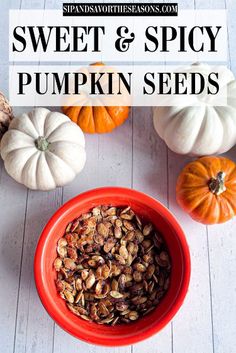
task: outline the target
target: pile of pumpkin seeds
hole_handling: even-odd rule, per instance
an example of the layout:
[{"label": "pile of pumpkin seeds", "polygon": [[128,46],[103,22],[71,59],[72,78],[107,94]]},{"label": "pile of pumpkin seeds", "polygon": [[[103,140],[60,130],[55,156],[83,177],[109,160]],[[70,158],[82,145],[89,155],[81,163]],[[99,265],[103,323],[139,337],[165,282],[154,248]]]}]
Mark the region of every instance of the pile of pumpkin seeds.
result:
[{"label": "pile of pumpkin seeds", "polygon": [[155,308],[168,289],[171,266],[170,259],[164,242],[161,236],[151,223],[143,225],[139,217],[134,213],[130,207],[120,208],[109,206],[94,207],[90,212],[83,214],[68,225],[62,238],[58,240],[57,251],[58,256],[54,262],[54,267],[57,272],[56,286],[60,295],[65,301],[70,311],[87,321],[93,321],[99,324],[113,325],[132,322],[147,314]]}]

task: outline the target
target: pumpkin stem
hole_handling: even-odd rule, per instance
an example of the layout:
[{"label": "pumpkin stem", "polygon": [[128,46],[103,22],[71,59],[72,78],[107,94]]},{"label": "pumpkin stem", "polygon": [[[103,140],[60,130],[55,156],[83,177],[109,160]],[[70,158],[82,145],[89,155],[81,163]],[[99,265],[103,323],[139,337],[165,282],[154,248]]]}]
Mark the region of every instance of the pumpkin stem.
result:
[{"label": "pumpkin stem", "polygon": [[45,137],[39,136],[35,141],[35,145],[37,149],[41,151],[45,151],[47,150],[50,143],[49,143]]},{"label": "pumpkin stem", "polygon": [[226,190],[226,188],[224,184],[225,173],[221,171],[218,174],[217,172],[216,178],[214,178],[212,177],[209,181],[208,185],[211,192],[216,195],[220,195],[222,193]]}]

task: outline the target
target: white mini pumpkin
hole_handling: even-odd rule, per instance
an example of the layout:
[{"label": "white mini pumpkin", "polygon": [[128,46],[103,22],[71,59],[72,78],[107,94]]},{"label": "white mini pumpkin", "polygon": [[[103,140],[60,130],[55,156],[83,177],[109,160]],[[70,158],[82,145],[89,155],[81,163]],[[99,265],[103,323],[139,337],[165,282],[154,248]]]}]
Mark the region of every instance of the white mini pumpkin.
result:
[{"label": "white mini pumpkin", "polygon": [[[209,96],[200,95],[199,97],[195,96],[186,98],[179,97],[180,106],[175,103],[178,98],[173,98],[173,106],[162,106],[153,108],[153,116],[154,126],[158,134],[166,143],[169,148],[173,151],[180,154],[188,154],[198,156],[204,155],[219,154],[226,152],[236,144],[236,82],[233,73],[228,69],[224,67],[217,68],[221,78],[220,87],[225,87],[227,91],[227,106],[212,106],[208,104]],[[215,71],[214,67],[204,64],[195,64],[184,70],[186,72],[201,72],[204,76]],[[194,105],[198,99],[202,102],[200,105]]]},{"label": "white mini pumpkin", "polygon": [[66,116],[58,112],[51,112],[47,109],[43,108],[37,108],[31,112],[25,113],[19,117],[13,119],[8,130],[3,137],[1,141],[1,155],[3,159],[6,170],[10,176],[20,183],[31,189],[44,190],[51,190],[58,186],[62,186],[73,180],[76,175],[83,169],[86,159],[84,134],[81,129]]}]

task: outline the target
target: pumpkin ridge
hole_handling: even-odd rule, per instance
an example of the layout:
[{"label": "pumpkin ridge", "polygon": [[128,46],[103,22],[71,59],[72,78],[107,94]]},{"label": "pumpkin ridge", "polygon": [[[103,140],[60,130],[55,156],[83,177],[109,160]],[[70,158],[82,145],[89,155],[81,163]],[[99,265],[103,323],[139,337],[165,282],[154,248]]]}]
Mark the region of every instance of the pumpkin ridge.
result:
[{"label": "pumpkin ridge", "polygon": [[72,121],[77,124],[78,122],[78,117],[82,109],[82,107],[75,106],[71,106],[67,108],[66,114],[71,120]]},{"label": "pumpkin ridge", "polygon": [[[24,186],[26,183],[23,176],[24,176],[24,174],[25,170],[28,165],[29,164],[33,161],[32,160],[35,156],[36,155],[38,154],[38,158],[37,158],[35,171],[37,172],[38,159],[39,159],[40,152],[38,150],[34,152],[31,156],[26,162],[21,172],[21,177],[23,180]],[[37,185],[37,181],[36,179],[36,183]]]},{"label": "pumpkin ridge", "polygon": [[36,171],[35,176],[36,174],[36,179],[37,189],[38,187],[38,180],[37,182],[38,176],[38,172],[40,157],[41,159],[43,155],[47,163],[48,169],[49,173],[50,172],[54,186],[53,188],[56,188],[57,185],[56,184],[54,176],[52,172],[52,170],[50,166],[50,162],[49,164],[48,161],[46,157],[49,152],[48,150],[43,153],[39,153],[39,156],[37,162]]},{"label": "pumpkin ridge", "polygon": [[46,137],[46,133],[44,137],[47,139],[50,139],[50,136],[54,133],[55,133],[56,130],[62,126],[69,123],[71,121],[69,120],[70,121],[65,121],[60,124],[47,136]]},{"label": "pumpkin ridge", "polygon": [[[38,137],[39,135],[40,137],[40,131],[38,131],[38,130],[31,119],[33,119],[33,113],[34,115],[37,109],[45,109],[43,110],[47,111],[47,115],[49,111],[50,112],[48,109],[44,108],[36,108],[36,109],[32,111],[27,114],[26,115],[28,119],[33,127]],[[45,125],[45,120],[44,123]],[[44,126],[43,129],[44,131]]]},{"label": "pumpkin ridge", "polygon": [[46,116],[44,120],[43,130],[44,136],[47,140],[48,136],[46,136],[46,130],[45,132],[46,128],[46,123],[50,116],[51,111],[49,111]]},{"label": "pumpkin ridge", "polygon": [[[236,120],[234,116],[235,112],[235,107],[231,105],[227,102],[227,106],[222,106],[224,107],[219,106],[215,106],[214,108],[217,113],[218,117],[221,120],[222,128],[223,126],[222,131],[224,131],[223,123],[222,122],[226,113],[224,112],[226,111],[222,111],[222,107],[223,108],[227,111],[227,119],[231,119],[229,120],[231,121],[233,126],[234,126],[234,130],[236,131]],[[223,140],[222,142],[224,142],[224,137]],[[231,148],[233,147],[232,145]],[[236,133],[235,134],[236,136]]]},{"label": "pumpkin ridge", "polygon": [[[219,198],[219,204],[218,202],[220,208],[220,212],[219,216],[217,220],[218,224],[220,222],[220,218],[221,218],[220,216],[223,212],[224,214],[224,207],[222,206],[226,205],[228,210],[229,210],[230,217],[226,217],[225,215],[225,221],[232,218],[233,217],[235,213],[234,209],[233,209],[231,204],[225,195],[217,198]],[[222,201],[221,203],[220,201],[221,199]]]},{"label": "pumpkin ridge", "polygon": [[96,131],[95,123],[94,116],[94,111],[93,113],[94,107],[92,107],[92,113],[90,117],[91,123],[93,127],[93,131]]},{"label": "pumpkin ridge", "polygon": [[[13,128],[9,127],[9,131],[16,131],[14,132],[19,133],[25,135],[26,135],[32,139],[34,142],[35,137],[31,135],[24,131],[22,131],[17,128]],[[15,120],[17,119],[16,117]],[[38,136],[38,133],[37,134]]]},{"label": "pumpkin ridge", "polygon": [[[211,212],[210,212],[212,204],[209,202],[206,208],[205,202],[203,202],[202,205],[199,205],[199,213],[197,208],[190,212],[187,213],[192,217],[192,218],[198,222],[202,223],[206,225],[212,224],[216,222],[214,222],[212,222],[209,218],[211,216]],[[217,223],[219,221],[220,215],[220,211],[219,213],[220,208],[218,204],[217,203],[218,209],[217,218],[215,218],[215,219]],[[204,213],[201,213],[201,209],[203,208],[204,209]],[[204,201],[207,201],[206,198]]]},{"label": "pumpkin ridge", "polygon": [[229,196],[228,193],[231,194],[229,193],[231,192],[227,191],[222,195],[222,199],[223,198],[226,200],[230,207],[232,211],[232,213],[235,213],[236,211],[236,207],[232,202],[228,196]]},{"label": "pumpkin ridge", "polygon": [[201,185],[197,186],[192,184],[193,185],[185,185],[183,189],[185,192],[185,189],[187,193],[188,191],[193,189],[194,187],[194,190],[200,191],[201,189],[203,192],[203,188],[204,190],[205,188],[207,193],[209,190],[208,186],[206,185]]},{"label": "pumpkin ridge", "polygon": [[[227,174],[227,179],[226,184],[229,183],[231,184],[231,179],[235,177],[233,175],[235,174],[236,177],[236,167],[232,167],[234,168],[229,172]],[[235,184],[235,179],[234,182]]]},{"label": "pumpkin ridge", "polygon": [[[202,157],[198,160],[196,161],[197,165],[199,162],[205,169],[205,173],[207,174],[207,178],[209,179],[213,177],[214,179],[216,176],[216,172],[222,171],[224,172],[224,170],[221,170],[221,163],[220,163],[223,158],[224,157],[220,157],[212,156],[211,157],[207,156],[208,157]],[[212,161],[214,160],[215,164],[216,162],[220,164],[218,167],[217,171],[216,170],[213,174],[212,172],[214,168],[212,169],[211,165],[214,164],[212,162],[209,166],[209,158],[211,158],[211,162]]]},{"label": "pumpkin ridge", "polygon": [[59,128],[66,124],[70,123],[70,121],[65,121],[63,122],[59,125],[47,136],[44,137],[48,140],[49,138],[50,140],[51,135],[55,133],[57,130]]},{"label": "pumpkin ridge", "polygon": [[[95,121],[94,116],[94,108],[92,105],[90,112],[91,110],[91,114],[89,115],[88,122],[86,128],[89,129],[87,128],[91,125],[93,126],[93,130],[96,131]],[[84,108],[85,107],[81,108],[84,109]]]},{"label": "pumpkin ridge", "polygon": [[104,107],[107,113],[113,122],[115,126],[116,128],[117,126],[115,119],[110,113],[107,106]]},{"label": "pumpkin ridge", "polygon": [[[212,201],[211,201],[214,197],[216,200],[216,197],[210,192],[211,193],[206,195],[207,197],[206,196],[204,200],[205,202],[207,198],[211,198],[211,200],[209,200],[207,207],[204,207],[204,212],[202,213],[201,218],[205,220],[208,219],[211,213]],[[217,222],[219,221],[221,212],[220,211],[220,207],[219,203],[215,200],[218,207],[217,221]],[[208,222],[207,223],[208,225]]]},{"label": "pumpkin ridge", "polygon": [[[16,176],[14,172],[14,177],[13,177],[17,182],[21,182],[22,183],[21,179],[22,175],[22,171],[24,167],[27,162],[28,158],[30,158],[35,154],[35,148],[32,146],[31,150],[28,156],[27,155],[27,159],[24,160],[24,163],[21,164],[20,168],[17,168],[17,170],[19,173],[20,174]],[[4,165],[8,174],[9,174],[9,161],[11,167],[11,162],[13,159],[12,155],[15,159],[15,155],[20,154],[20,149],[16,150],[18,151],[13,150],[8,153],[7,154],[4,159]]]},{"label": "pumpkin ridge", "polygon": [[[206,126],[208,119],[207,113],[209,112],[209,108],[208,106],[204,106],[204,113],[203,117],[198,133],[197,137],[194,142],[192,146],[193,149],[193,146],[197,143],[197,139],[200,137],[201,140],[201,136],[206,129]],[[211,107],[210,107],[211,109],[213,108]]]},{"label": "pumpkin ridge", "polygon": [[[66,167],[70,168],[73,172],[74,174],[75,172],[71,166],[69,165],[60,157],[54,152],[52,152],[49,150],[47,150],[45,154],[45,157],[48,163],[47,156],[47,154],[51,154],[62,161],[65,165]],[[49,167],[51,174],[52,172],[50,165]],[[53,178],[54,178],[53,174],[52,174]]]},{"label": "pumpkin ridge", "polygon": [[[208,176],[206,177],[209,178],[211,177],[209,173],[209,171],[204,163],[202,163],[202,160],[206,157],[202,157],[202,158],[199,159],[201,160],[198,160],[191,162],[189,166],[187,166],[185,171],[186,173],[188,169],[188,173],[192,174],[193,176],[197,175],[191,171],[190,167],[194,166],[194,169],[198,169],[199,170],[203,168],[204,169],[204,173]],[[198,176],[202,178],[202,174],[201,176]]]},{"label": "pumpkin ridge", "polygon": [[209,172],[209,177],[212,178],[216,178],[218,173],[221,172],[222,172],[225,174],[224,178],[228,175],[227,170],[224,164],[225,160],[225,157],[211,156],[211,162],[209,165],[209,157],[204,157],[203,161],[204,165],[206,162],[206,166]]},{"label": "pumpkin ridge", "polygon": [[[185,177],[184,179],[185,181],[184,189],[188,189],[197,188],[207,187],[207,178],[203,178],[203,176],[201,175],[196,174],[191,171],[186,171],[185,173]],[[188,181],[188,183],[186,183],[187,179]],[[194,180],[194,184],[193,182]]]},{"label": "pumpkin ridge", "polygon": [[[97,112],[99,111],[95,109],[94,108],[97,108],[104,109],[105,115],[104,113],[102,118],[103,120],[103,124],[105,125],[109,124],[109,130],[106,126],[106,131],[112,131],[116,126],[116,125],[108,112],[105,106],[101,106],[103,107],[93,107],[94,111],[93,109],[93,117],[95,125],[96,131],[100,133],[101,133],[105,131],[101,131],[99,124],[99,123],[101,119],[101,113]],[[110,125],[114,125],[112,127],[112,129]]]},{"label": "pumpkin ridge", "polygon": [[[187,208],[185,204],[184,206],[185,202],[184,204],[183,202],[184,208],[188,213],[192,213],[196,208],[200,206],[201,203],[204,202],[205,199],[209,196],[207,191],[198,201],[194,206],[195,207],[191,207],[190,209],[190,205],[189,202]],[[186,194],[184,190],[182,191],[184,192],[180,192],[179,195],[181,195],[185,196],[184,199],[186,196]],[[182,204],[182,201],[181,202]]]},{"label": "pumpkin ridge", "polygon": [[199,129],[197,133],[191,146],[190,151],[192,151],[194,147],[194,146],[199,138],[199,137],[204,129],[204,123],[206,116],[205,117],[206,111],[206,107],[203,108],[205,108],[203,113],[202,118],[201,125],[200,123]]},{"label": "pumpkin ridge", "polygon": [[7,155],[6,153],[6,158],[8,155],[9,154],[14,151],[24,150],[29,149],[34,149],[34,146],[26,146],[24,147],[14,148],[14,150],[8,151]]},{"label": "pumpkin ridge", "polygon": [[[24,147],[15,149],[8,152],[5,157],[4,160],[9,157],[9,155],[22,149],[26,150],[24,149],[30,149],[34,150],[35,148],[33,145],[32,147],[30,146],[26,147]],[[35,153],[34,151],[33,154]],[[30,157],[31,159],[31,156]]]},{"label": "pumpkin ridge", "polygon": [[83,149],[83,146],[79,145],[81,144],[78,144],[71,142],[61,140],[59,141],[58,141],[51,143],[50,148],[49,146],[48,152],[49,152],[54,155],[61,160],[68,166],[69,166],[71,170],[75,173],[77,172],[73,169],[73,167],[71,166],[66,162],[57,154],[57,150],[55,150],[51,151],[50,149],[54,144],[59,142],[60,143],[68,143],[69,145],[73,145],[77,148]]},{"label": "pumpkin ridge", "polygon": [[[105,107],[115,126],[115,128],[123,124],[127,119],[130,113],[130,108],[127,106],[108,106],[106,107]],[[113,108],[119,109],[120,113],[122,112],[122,117],[117,116],[116,111],[113,111]],[[127,116],[126,114],[127,112]]]},{"label": "pumpkin ridge", "polygon": [[[95,130],[93,118],[93,113],[92,106],[82,106],[78,114],[77,113],[77,118],[76,122],[79,127],[85,132],[91,133],[90,132],[90,125],[92,124]],[[89,112],[86,112],[86,110],[89,110]],[[85,118],[84,116],[86,116],[86,120]]]},{"label": "pumpkin ridge", "polygon": [[[54,143],[58,143],[62,142],[76,145],[77,146],[84,147],[81,143],[77,142],[79,143],[69,141],[69,140],[58,139],[58,140],[51,142],[50,142],[49,146],[53,145]],[[50,148],[49,149],[50,151]]]},{"label": "pumpkin ridge", "polygon": [[[163,133],[162,139],[167,143],[167,140],[169,140],[169,135],[172,131],[176,131],[177,127],[179,128],[181,122],[185,120],[186,111],[186,107],[183,107],[183,108],[178,111],[177,111],[174,113],[172,113],[172,118],[165,126]],[[201,122],[199,126],[199,129],[194,138],[194,140],[190,147],[188,148],[188,152],[185,153],[189,154],[192,149],[199,135],[199,131],[201,130],[202,122]],[[192,115],[190,120],[194,120],[194,115]],[[202,120],[203,121],[204,119],[204,115],[203,113]],[[189,122],[188,122],[189,124],[191,123]]]},{"label": "pumpkin ridge", "polygon": [[[222,133],[223,131],[224,132],[224,126],[222,122],[222,120],[220,116],[216,113],[216,115],[222,130]],[[223,135],[222,136],[220,144],[220,148],[221,148],[224,141],[224,133],[221,134]],[[215,111],[214,107],[213,108]]]},{"label": "pumpkin ridge", "polygon": [[[12,131],[16,131],[17,133],[21,132],[19,133],[26,135],[32,139],[34,142],[35,137],[31,135],[24,131],[24,132],[18,129],[9,127],[9,132],[11,130]],[[38,137],[38,133],[35,129],[35,131],[37,134]],[[17,119],[16,117],[15,119]],[[33,124],[32,125],[33,127]]]}]

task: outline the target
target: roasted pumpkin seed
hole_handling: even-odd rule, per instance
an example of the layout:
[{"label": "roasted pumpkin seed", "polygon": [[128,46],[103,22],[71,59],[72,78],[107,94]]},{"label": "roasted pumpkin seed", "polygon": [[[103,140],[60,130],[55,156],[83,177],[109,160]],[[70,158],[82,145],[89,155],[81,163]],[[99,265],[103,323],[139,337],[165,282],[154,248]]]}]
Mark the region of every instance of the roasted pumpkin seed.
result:
[{"label": "roasted pumpkin seed", "polygon": [[168,289],[171,269],[171,261],[164,242],[160,234],[156,231],[151,223],[143,225],[141,220],[130,207],[120,208],[112,206],[97,206],[68,224],[63,237],[58,240],[57,247],[58,256],[54,261],[53,265],[57,273],[56,287],[62,299],[66,301],[69,310],[74,314],[87,321],[93,321],[99,324],[113,325],[132,322],[154,310]]}]

